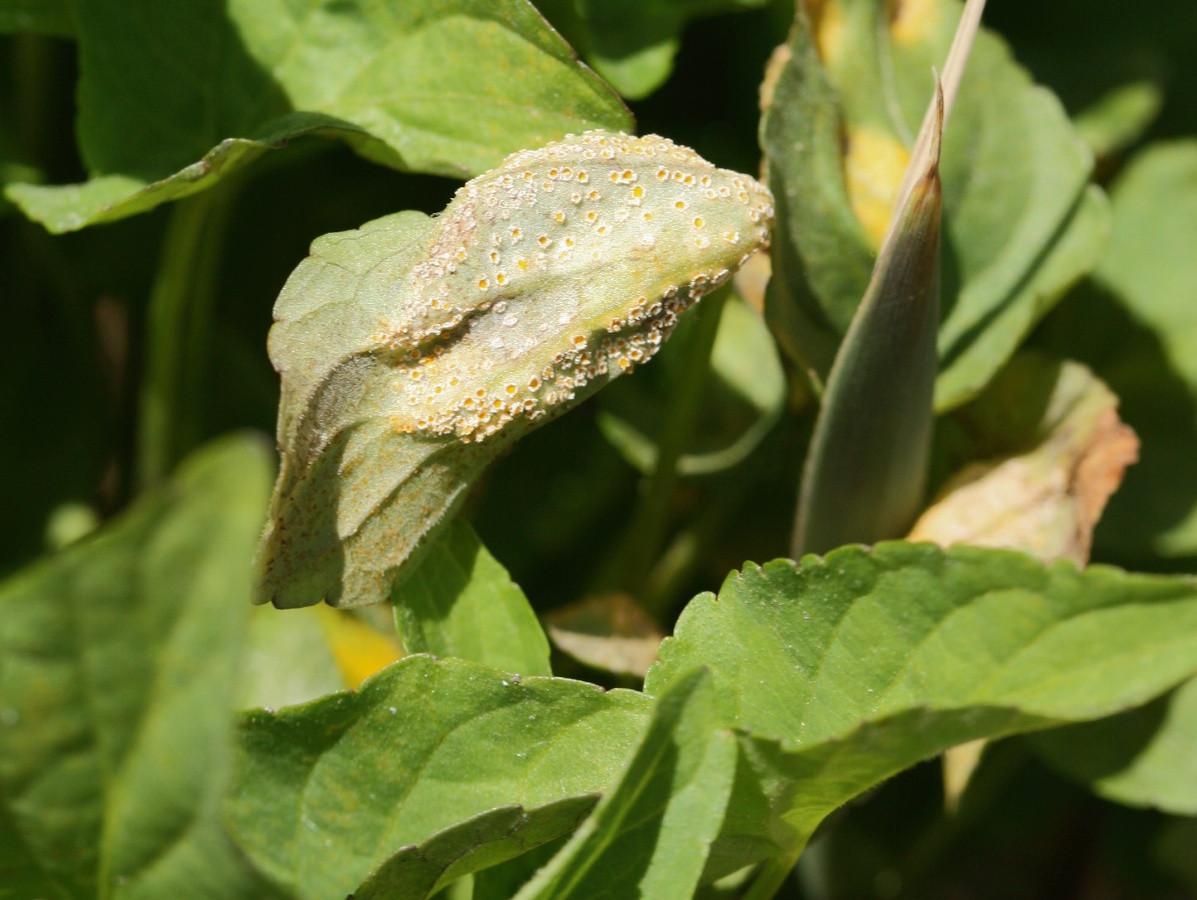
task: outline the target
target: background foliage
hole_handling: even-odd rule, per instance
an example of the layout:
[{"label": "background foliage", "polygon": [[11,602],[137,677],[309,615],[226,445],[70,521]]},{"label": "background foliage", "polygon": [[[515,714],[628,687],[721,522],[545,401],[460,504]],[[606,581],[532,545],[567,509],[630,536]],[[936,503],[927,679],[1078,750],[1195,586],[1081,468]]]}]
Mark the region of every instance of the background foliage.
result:
[{"label": "background foliage", "polygon": [[[894,544],[793,565],[743,566],[784,556],[820,380],[867,280],[889,171],[927,101],[926,69],[942,57],[951,21],[900,47],[893,110],[877,108],[877,3],[811,3],[817,37],[832,7],[846,12],[839,46],[805,47],[824,68],[783,73],[774,96],[796,96],[763,133],[775,176],[815,209],[780,202],[768,331],[747,282],[682,325],[657,362],[524,440],[486,473],[456,527],[388,614],[249,610],[248,559],[264,513],[279,387],[264,350],[274,297],[313,239],[401,209],[442,210],[459,183],[520,148],[595,126],[667,135],[726,168],[759,171],[760,84],[770,52],[788,39],[793,7],[777,2],[537,3],[594,72],[521,0],[357,4],[188,1],[144,7],[106,0],[0,0],[0,332],[6,336],[0,395],[0,576],[0,896],[429,896],[592,896],[618,874],[658,897],[701,883],[706,896],[732,896],[753,878],[795,897],[1179,897],[1193,894],[1196,627],[1197,499],[1197,64],[1189,49],[1197,15],[1190,1],[992,3],[971,72],[945,151],[945,286],[933,490],[965,461],[1038,452],[1057,431],[1056,368],[1008,359],[1019,345],[1084,365],[1116,395],[1142,451],[1093,536],[1093,560],[1135,569],[1048,567],[1015,553]],[[641,620],[595,652],[559,640],[551,656],[529,608],[569,632],[592,630],[576,601],[635,596]],[[1004,735],[1084,721],[991,745],[954,811],[945,808],[938,765],[916,763],[970,738]],[[676,634],[645,684],[611,656],[655,647],[662,629]],[[1106,390],[1070,363],[1068,388],[1104,410]],[[344,695],[407,650],[415,655]],[[776,149],[801,139],[809,159]],[[795,878],[784,876],[812,836]]]}]

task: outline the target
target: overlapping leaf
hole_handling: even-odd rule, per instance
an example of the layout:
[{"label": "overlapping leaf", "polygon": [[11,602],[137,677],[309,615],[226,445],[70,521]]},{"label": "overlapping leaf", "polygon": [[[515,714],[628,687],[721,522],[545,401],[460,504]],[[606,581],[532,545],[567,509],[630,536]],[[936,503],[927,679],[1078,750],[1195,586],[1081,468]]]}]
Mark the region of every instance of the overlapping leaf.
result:
[{"label": "overlapping leaf", "polygon": [[1197,671],[1197,581],[1131,575],[1098,566],[1080,573],[1068,563],[1047,567],[1010,552],[964,548],[945,552],[931,546],[887,543],[873,549],[843,548],[820,560],[808,556],[799,567],[783,560],[732,575],[717,598],[703,595],[689,605],[645,685],[649,693],[660,692],[698,661],[710,667],[725,723],[746,730],[741,755],[755,776],[740,784],[730,806],[737,811],[713,850],[706,877],[728,873],[762,857],[794,858],[820,820],[839,805],[887,776],[956,743],[1097,717],[1140,704]]},{"label": "overlapping leaf", "polygon": [[337,694],[301,707],[249,714],[243,729],[243,765],[228,811],[240,843],[262,870],[297,896],[316,898],[348,894],[372,873],[395,897],[424,896],[445,870],[449,880],[521,852],[520,830],[536,828],[537,840],[544,841],[573,829],[616,775],[646,725],[651,704],[643,695],[627,691],[603,692],[592,685],[558,679],[521,679],[465,660],[410,656],[366,682],[359,694]]},{"label": "overlapping leaf", "polygon": [[706,671],[696,670],[674,682],[659,699],[645,735],[632,760],[587,821],[564,848],[517,895],[518,900],[543,900],[621,895],[664,900],[691,895],[699,881],[711,845],[722,824],[736,769],[736,743],[730,731],[721,729]]},{"label": "overlapping leaf", "polygon": [[0,883],[15,896],[152,898],[206,893],[227,897],[270,897],[229,841],[220,816],[220,801],[229,777],[237,667],[249,598],[248,566],[268,487],[268,457],[259,441],[233,438],[199,453],[181,468],[177,480],[89,539],[13,577],[0,588],[0,777],[4,798],[0,815]]},{"label": "overlapping leaf", "polygon": [[396,589],[393,595],[396,622],[406,651],[469,659],[526,676],[551,674],[548,642],[526,597],[497,560],[490,554],[467,523],[455,521],[436,542],[415,574]]},{"label": "overlapping leaf", "polygon": [[462,177],[485,170],[516,149],[594,127],[631,130],[630,116],[610,89],[578,63],[569,48],[526,0],[467,0],[376,3],[305,0],[301,3],[200,0],[134,7],[119,0],[78,0],[73,7],[81,59],[79,143],[92,180],[71,186],[11,185],[9,195],[32,218],[58,232],[131,215],[206,188],[269,150],[306,134],[321,133],[341,137],[370,159],[398,168]]},{"label": "overlapping leaf", "polygon": [[[837,347],[867,286],[872,263],[931,85],[931,67],[942,64],[960,7],[952,0],[903,5],[894,22],[882,21],[883,5],[867,0],[831,0],[812,24],[799,17],[761,129],[784,232],[774,248],[774,278],[769,287],[769,313],[785,347],[820,380],[826,377]],[[1054,97],[1033,85],[997,38],[979,34],[943,148],[945,227],[944,314],[939,336],[940,373],[936,387],[936,408],[953,408],[980,390],[1062,292],[1095,264],[1106,230],[1107,212],[1100,192],[1086,186],[1092,161]]]},{"label": "overlapping leaf", "polygon": [[1197,239],[1197,143],[1185,141],[1154,146],[1133,160],[1113,186],[1114,230],[1108,251],[1096,273],[1094,289],[1079,292],[1045,326],[1045,343],[1057,352],[1067,352],[1088,363],[1120,398],[1122,416],[1142,438],[1141,462],[1128,472],[1124,487],[1115,495],[1095,536],[1095,554],[1148,565],[1161,558],[1197,556],[1197,384],[1197,307],[1194,303],[1197,263],[1191,249]]}]

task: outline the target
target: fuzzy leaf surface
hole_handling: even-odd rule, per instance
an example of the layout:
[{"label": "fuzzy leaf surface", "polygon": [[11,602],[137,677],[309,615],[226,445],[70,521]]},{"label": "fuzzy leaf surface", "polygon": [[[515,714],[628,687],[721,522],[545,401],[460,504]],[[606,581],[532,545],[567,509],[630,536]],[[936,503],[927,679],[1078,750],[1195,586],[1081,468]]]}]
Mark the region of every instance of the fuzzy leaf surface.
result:
[{"label": "fuzzy leaf surface", "polygon": [[412,571],[487,463],[518,437],[571,408],[611,380],[653,357],[685,312],[769,241],[773,212],[769,192],[747,176],[716,168],[691,151],[656,136],[637,138],[596,131],[511,156],[498,168],[465,184],[439,218],[406,211],[316,241],[279,296],[269,342],[270,356],[283,381],[277,435],[284,456],[260,556],[261,600],[288,607],[319,603],[350,606],[382,601]]}]

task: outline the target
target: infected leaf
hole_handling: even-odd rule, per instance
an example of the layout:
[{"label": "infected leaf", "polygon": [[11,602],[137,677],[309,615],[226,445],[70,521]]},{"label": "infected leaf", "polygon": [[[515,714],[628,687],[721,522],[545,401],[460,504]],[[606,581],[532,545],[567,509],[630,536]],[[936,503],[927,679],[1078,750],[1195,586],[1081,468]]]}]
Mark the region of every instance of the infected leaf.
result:
[{"label": "infected leaf", "polygon": [[284,608],[318,603],[351,606],[383,600],[452,515],[482,468],[503,447],[654,355],[682,313],[768,243],[773,211],[770,192],[747,176],[720,169],[667,139],[590,132],[509,157],[502,166],[466,184],[437,219],[408,211],[369,223],[358,231],[325,236],[291,277],[277,303],[269,353],[283,380],[278,432],[283,461],[260,554],[260,599]]}]

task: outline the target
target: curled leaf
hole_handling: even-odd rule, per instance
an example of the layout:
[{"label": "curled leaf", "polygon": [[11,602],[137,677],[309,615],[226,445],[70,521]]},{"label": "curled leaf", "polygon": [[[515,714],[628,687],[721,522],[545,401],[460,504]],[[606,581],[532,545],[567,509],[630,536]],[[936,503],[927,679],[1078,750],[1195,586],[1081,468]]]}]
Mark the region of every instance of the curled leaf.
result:
[{"label": "curled leaf", "polygon": [[[1030,355],[1017,358],[975,403],[961,411],[960,422],[974,437],[1020,449],[966,465],[948,480],[936,502],[919,518],[908,539],[933,541],[944,546],[959,543],[1016,549],[1048,562],[1067,558],[1082,566],[1088,562],[1093,532],[1107,501],[1120,484],[1126,467],[1137,460],[1138,438],[1117,416],[1117,397],[1084,367],[1075,363],[1055,363]],[[1011,417],[1010,410],[1016,407],[1042,411],[1038,416]]]},{"label": "curled leaf", "polygon": [[276,308],[269,353],[283,380],[278,432],[283,461],[260,554],[260,599],[284,607],[318,603],[348,606],[381,601],[452,515],[481,468],[511,441],[579,402],[612,378],[651,358],[687,308],[722,283],[769,239],[773,210],[771,194],[747,176],[720,169],[667,139],[592,132],[509,157],[502,166],[464,185],[439,218],[406,211],[368,224],[360,230],[322,237],[285,286]]}]

